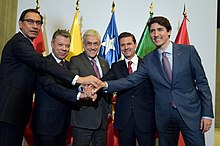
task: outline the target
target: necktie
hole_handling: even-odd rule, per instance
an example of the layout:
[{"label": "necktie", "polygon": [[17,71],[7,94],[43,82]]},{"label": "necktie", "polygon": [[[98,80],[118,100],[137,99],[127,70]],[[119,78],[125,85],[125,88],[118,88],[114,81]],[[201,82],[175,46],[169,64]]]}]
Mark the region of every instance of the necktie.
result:
[{"label": "necktie", "polygon": [[131,65],[133,62],[132,61],[128,61],[128,72],[129,74],[133,73],[133,71]]},{"label": "necktie", "polygon": [[65,64],[65,63],[62,59],[59,63],[61,66],[66,67]]},{"label": "necktie", "polygon": [[171,66],[169,61],[166,55],[166,52],[163,52],[162,55],[162,60],[164,71],[165,71],[168,78],[171,83],[172,80],[172,75]]},{"label": "necktie", "polygon": [[92,65],[97,77],[100,78],[101,78],[101,76],[97,65],[96,64],[96,60],[94,59],[92,59],[91,62]]},{"label": "necktie", "polygon": [[[163,67],[165,71],[170,82],[172,81],[172,75],[171,66],[169,61],[166,55],[168,53],[164,52],[162,54],[162,59]],[[172,99],[171,104],[172,107],[177,108],[176,105],[175,101]]]}]

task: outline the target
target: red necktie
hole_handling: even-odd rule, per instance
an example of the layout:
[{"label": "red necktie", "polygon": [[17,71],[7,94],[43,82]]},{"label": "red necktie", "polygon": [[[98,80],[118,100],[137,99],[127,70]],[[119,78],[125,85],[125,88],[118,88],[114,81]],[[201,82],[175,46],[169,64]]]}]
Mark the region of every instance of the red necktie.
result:
[{"label": "red necktie", "polygon": [[101,78],[101,76],[97,65],[96,64],[96,60],[94,59],[92,59],[91,62],[92,65],[97,77],[100,78]]},{"label": "red necktie", "polygon": [[133,71],[131,65],[133,62],[132,61],[128,61],[128,72],[129,74],[133,73]]}]

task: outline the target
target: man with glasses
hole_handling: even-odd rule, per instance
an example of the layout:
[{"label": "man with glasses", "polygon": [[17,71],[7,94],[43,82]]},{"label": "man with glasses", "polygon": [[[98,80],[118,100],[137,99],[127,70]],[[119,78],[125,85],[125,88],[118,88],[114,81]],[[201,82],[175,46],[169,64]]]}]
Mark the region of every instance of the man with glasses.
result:
[{"label": "man with glasses", "polygon": [[23,11],[19,19],[19,24],[20,32],[16,33],[6,44],[3,49],[0,67],[0,146],[22,146],[23,133],[25,125],[28,123],[30,117],[32,105],[33,96],[35,85],[36,73],[37,71],[46,73],[66,83],[75,85],[75,83],[84,84],[93,84],[98,87],[100,80],[93,76],[81,77],[67,70],[63,69],[63,67],[54,62],[47,59],[35,51],[32,42],[38,35],[42,24],[43,24],[43,18],[40,13],[40,12],[34,9],[28,9]]}]

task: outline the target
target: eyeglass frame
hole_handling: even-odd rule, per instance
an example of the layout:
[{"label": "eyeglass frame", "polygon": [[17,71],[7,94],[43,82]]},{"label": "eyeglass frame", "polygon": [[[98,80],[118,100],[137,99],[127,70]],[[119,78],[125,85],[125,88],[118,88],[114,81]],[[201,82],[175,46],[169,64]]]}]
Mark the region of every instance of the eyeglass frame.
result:
[{"label": "eyeglass frame", "polygon": [[35,21],[32,19],[23,19],[22,22],[26,21],[29,25],[34,25],[35,22],[37,26],[41,26],[43,23],[43,22],[39,20]]}]

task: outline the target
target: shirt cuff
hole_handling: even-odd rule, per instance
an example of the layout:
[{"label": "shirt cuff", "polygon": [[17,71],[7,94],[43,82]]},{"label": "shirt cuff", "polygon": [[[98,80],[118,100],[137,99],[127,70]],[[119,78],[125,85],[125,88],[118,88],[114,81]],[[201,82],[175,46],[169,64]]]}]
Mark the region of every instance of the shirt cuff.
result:
[{"label": "shirt cuff", "polygon": [[103,89],[106,90],[108,89],[108,84],[105,80],[104,82],[106,87]]},{"label": "shirt cuff", "polygon": [[213,118],[205,116],[202,116],[202,118],[212,120]]},{"label": "shirt cuff", "polygon": [[79,77],[78,75],[75,75],[74,79],[72,81],[72,85],[75,85]]},{"label": "shirt cuff", "polygon": [[80,100],[80,98],[81,92],[78,92],[77,97],[77,98],[75,99]]}]

